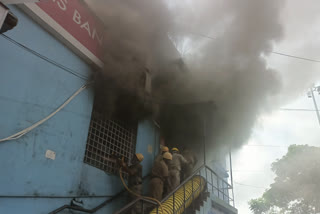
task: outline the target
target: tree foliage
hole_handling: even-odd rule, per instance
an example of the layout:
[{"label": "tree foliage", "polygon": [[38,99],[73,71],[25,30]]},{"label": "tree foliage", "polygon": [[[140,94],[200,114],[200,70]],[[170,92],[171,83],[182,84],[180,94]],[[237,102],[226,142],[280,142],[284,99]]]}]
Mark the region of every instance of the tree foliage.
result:
[{"label": "tree foliage", "polygon": [[276,175],[274,183],[270,185],[270,188],[266,190],[260,198],[250,200],[249,205],[254,214],[271,214],[275,213],[292,214],[305,214],[320,213],[320,148],[306,145],[291,145],[288,149],[288,151],[286,155],[272,163],[271,169]]}]

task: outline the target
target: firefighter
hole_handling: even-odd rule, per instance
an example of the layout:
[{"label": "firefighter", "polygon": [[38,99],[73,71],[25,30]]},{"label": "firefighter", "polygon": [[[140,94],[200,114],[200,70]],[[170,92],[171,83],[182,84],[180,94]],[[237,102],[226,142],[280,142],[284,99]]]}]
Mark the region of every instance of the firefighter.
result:
[{"label": "firefighter", "polygon": [[[141,153],[136,153],[133,158],[131,166],[128,166],[122,162],[123,170],[128,173],[128,188],[137,194],[140,195],[142,194],[142,167],[141,162],[143,161],[144,157]],[[142,213],[142,208],[141,203],[136,203],[131,209],[129,213],[132,214]],[[129,202],[133,201],[136,197],[135,195],[129,194],[128,200]]]},{"label": "firefighter", "polygon": [[183,179],[185,179],[189,177],[192,173],[195,166],[197,162],[197,158],[195,154],[190,148],[186,147],[183,151],[182,154],[185,159],[189,162],[188,164],[184,166],[182,171],[183,173]]},{"label": "firefighter", "polygon": [[161,201],[161,200],[163,196],[164,186],[167,186],[169,181],[168,180],[169,173],[168,170],[168,166],[172,159],[172,157],[171,153],[167,152],[166,152],[162,155],[162,159],[159,160],[161,161],[155,161],[152,170],[151,174],[150,189],[149,187],[151,197]]},{"label": "firefighter", "polygon": [[166,146],[162,146],[161,149],[161,153],[160,153],[156,156],[155,161],[159,161],[164,157],[162,157],[165,152],[169,152],[169,148]]},{"label": "firefighter", "polygon": [[179,150],[176,148],[172,148],[172,160],[169,165],[169,183],[170,185],[168,191],[169,192],[173,191],[175,188],[179,186],[180,182],[180,174],[182,166],[188,165],[188,161],[180,154],[179,155]]}]

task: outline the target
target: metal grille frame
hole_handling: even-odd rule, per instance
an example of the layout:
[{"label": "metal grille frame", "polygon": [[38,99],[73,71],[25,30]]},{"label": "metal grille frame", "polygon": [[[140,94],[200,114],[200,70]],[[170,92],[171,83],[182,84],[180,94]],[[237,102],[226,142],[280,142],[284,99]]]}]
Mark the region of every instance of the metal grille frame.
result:
[{"label": "metal grille frame", "polygon": [[129,163],[129,165],[135,153],[136,141],[137,125],[131,126],[122,121],[111,119],[104,118],[102,115],[96,112],[93,112],[90,124],[87,141],[86,149],[85,153],[84,162],[92,166],[102,170],[108,173],[118,174],[118,168],[116,162],[112,156],[113,155],[124,157]]}]

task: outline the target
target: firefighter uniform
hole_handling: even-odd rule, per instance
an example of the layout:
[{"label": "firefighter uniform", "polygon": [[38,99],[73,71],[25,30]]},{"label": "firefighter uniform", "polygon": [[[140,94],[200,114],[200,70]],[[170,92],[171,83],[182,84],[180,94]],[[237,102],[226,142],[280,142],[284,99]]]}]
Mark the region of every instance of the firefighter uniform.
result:
[{"label": "firefighter uniform", "polygon": [[188,165],[188,161],[180,154],[176,152],[178,152],[178,150],[175,151],[173,150],[172,160],[169,165],[169,175],[170,185],[168,191],[170,192],[180,185],[180,174],[182,166]]},{"label": "firefighter uniform", "polygon": [[188,164],[183,167],[183,179],[185,179],[189,177],[192,173],[195,166],[197,162],[197,158],[194,152],[189,149],[185,149],[182,153],[183,157],[188,161]]},{"label": "firefighter uniform", "polygon": [[[167,182],[167,181],[169,174],[168,170],[168,166],[164,160],[163,159],[159,161],[155,161],[154,165],[152,169],[150,185],[149,191],[150,189],[150,196],[160,201],[162,199],[163,195],[164,186]],[[172,158],[171,154],[167,152],[163,156],[163,158],[168,157],[166,158],[170,160],[170,155],[172,160]]]},{"label": "firefighter uniform", "polygon": [[160,153],[156,156],[155,161],[159,161],[163,159],[163,154],[167,152],[169,152],[169,148],[166,146],[162,146],[161,149],[161,153]]},{"label": "firefighter uniform", "polygon": [[[144,158],[142,154],[138,153],[134,156],[133,163],[131,166],[127,167],[124,168],[127,173],[129,174],[128,179],[128,186],[130,190],[139,195],[143,194],[142,193],[142,167],[141,162],[143,159]],[[131,214],[135,214],[142,213],[142,208],[141,203],[137,203],[130,209],[129,213]],[[132,194],[129,194],[128,197],[128,201],[130,202],[136,199],[136,196]]]}]

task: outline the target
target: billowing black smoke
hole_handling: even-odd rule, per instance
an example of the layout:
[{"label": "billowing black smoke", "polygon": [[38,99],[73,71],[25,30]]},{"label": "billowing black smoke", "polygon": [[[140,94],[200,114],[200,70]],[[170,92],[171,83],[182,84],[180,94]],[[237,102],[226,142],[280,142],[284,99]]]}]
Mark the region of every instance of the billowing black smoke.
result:
[{"label": "billowing black smoke", "polygon": [[[283,2],[277,0],[261,1],[251,0],[237,1],[233,0],[223,1],[204,0],[200,1],[172,1],[128,0],[118,1],[114,0],[98,1],[91,0],[87,3],[102,17],[108,29],[105,38],[105,67],[96,78],[98,92],[104,109],[110,108],[110,112],[125,109],[120,114],[134,115],[135,119],[140,119],[144,117],[153,117],[160,121],[166,136],[170,134],[170,130],[181,125],[166,119],[175,112],[184,112],[169,104],[177,104],[204,103],[210,102],[214,103],[214,111],[206,116],[215,123],[209,131],[212,136],[209,140],[212,145],[242,145],[250,135],[252,127],[260,114],[270,109],[270,100],[279,90],[281,85],[276,72],[268,68],[264,58],[272,49],[273,42],[281,39],[282,31],[279,18]],[[146,73],[150,72],[153,84],[151,93],[145,91]],[[168,35],[182,55],[182,61],[176,52],[168,42]],[[128,99],[123,104],[118,100]]]}]

